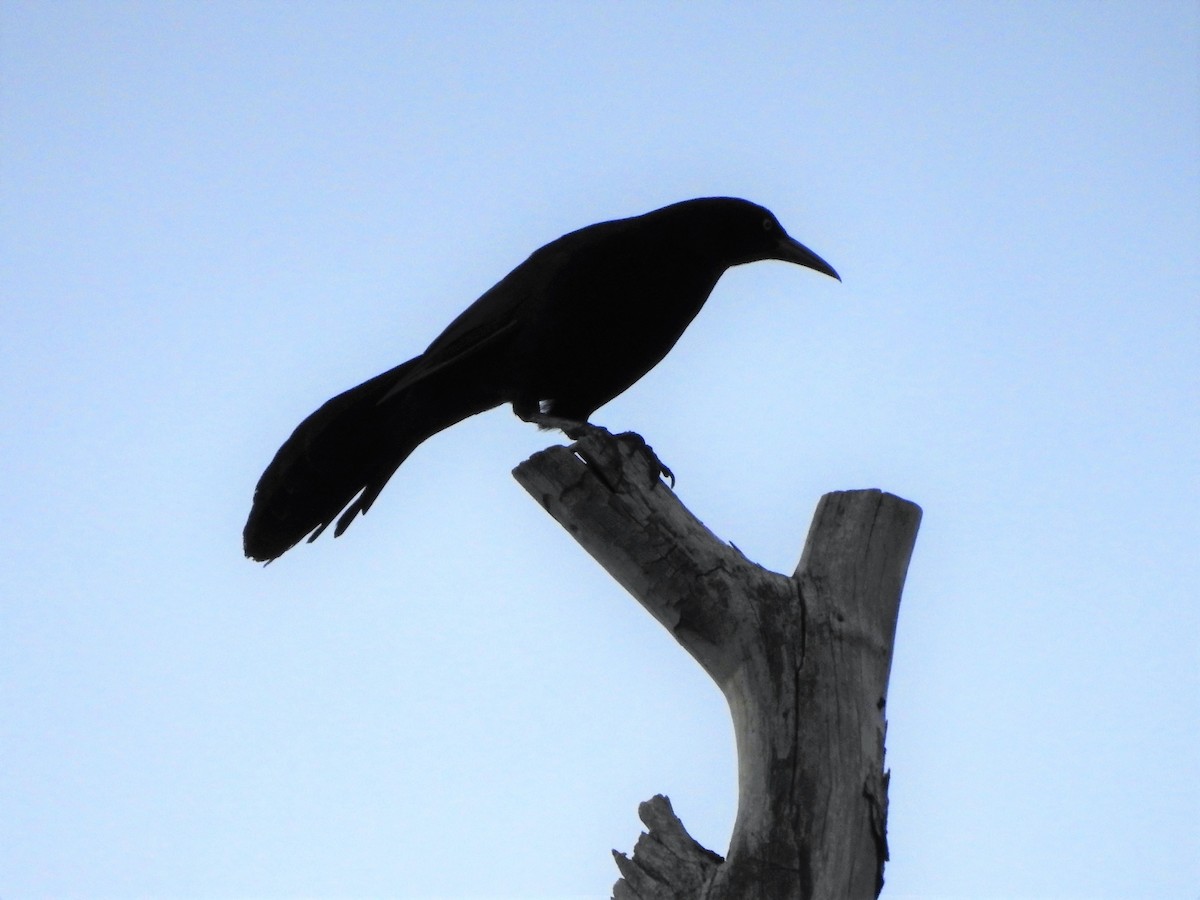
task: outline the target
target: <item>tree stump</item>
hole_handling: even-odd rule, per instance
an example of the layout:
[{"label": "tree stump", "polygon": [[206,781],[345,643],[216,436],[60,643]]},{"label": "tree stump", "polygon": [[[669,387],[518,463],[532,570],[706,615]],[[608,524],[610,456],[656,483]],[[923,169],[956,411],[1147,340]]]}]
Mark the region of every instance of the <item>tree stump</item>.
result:
[{"label": "tree stump", "polygon": [[918,506],[877,489],[829,493],[819,502],[799,565],[791,577],[766,570],[711,533],[662,482],[640,441],[591,434],[569,447],[557,446],[535,454],[514,470],[514,477],[577,541],[660,622],[715,680],[729,702],[736,736],[739,792],[738,811],[726,859],[703,848],[689,836],[663,796],[644,802],[638,812],[650,831],[638,840],[632,859],[614,851],[622,877],[614,887],[613,898],[739,900],[874,898],[881,891],[886,858],[887,774],[883,768],[886,694],[900,597],[921,514]]}]

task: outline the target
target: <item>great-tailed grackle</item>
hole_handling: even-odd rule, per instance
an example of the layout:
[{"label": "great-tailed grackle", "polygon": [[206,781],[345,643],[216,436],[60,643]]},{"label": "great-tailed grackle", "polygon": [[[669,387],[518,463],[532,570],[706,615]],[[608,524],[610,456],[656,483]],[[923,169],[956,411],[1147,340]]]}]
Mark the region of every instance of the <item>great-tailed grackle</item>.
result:
[{"label": "great-tailed grackle", "polygon": [[275,559],[307,536],[311,542],[339,516],[334,535],[341,535],[358,513],[366,513],[396,469],[424,440],[461,420],[507,402],[523,420],[566,430],[584,427],[595,410],[631,386],[666,355],[701,308],[723,272],[731,266],[767,259],[784,260],[841,279],[823,259],[790,237],[769,210],[738,198],[701,198],[677,203],[640,216],[601,223],[569,233],[536,251],[454,320],[420,355],[329,400],[295,429],[260,478],[243,536],[245,555],[260,562]]}]

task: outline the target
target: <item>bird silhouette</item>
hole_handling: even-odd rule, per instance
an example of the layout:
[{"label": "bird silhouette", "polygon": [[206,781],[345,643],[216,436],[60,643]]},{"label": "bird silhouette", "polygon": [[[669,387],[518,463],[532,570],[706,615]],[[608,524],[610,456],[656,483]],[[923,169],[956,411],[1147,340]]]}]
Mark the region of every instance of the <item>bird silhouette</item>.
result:
[{"label": "bird silhouette", "polygon": [[788,235],[771,211],[740,198],[700,198],[677,203],[639,216],[595,224],[570,233],[537,250],[459,315],[420,355],[327,401],[296,428],[260,477],[243,535],[244,553],[255,561],[272,561],[305,538],[312,542],[336,519],[335,535],[341,535],[356,516],[367,511],[400,465],[425,439],[468,417],[508,402],[522,420],[576,434],[589,429],[592,413],[640,379],[668,353],[706,301],[721,275],[732,266],[769,259],[791,262],[841,280],[831,265]]}]

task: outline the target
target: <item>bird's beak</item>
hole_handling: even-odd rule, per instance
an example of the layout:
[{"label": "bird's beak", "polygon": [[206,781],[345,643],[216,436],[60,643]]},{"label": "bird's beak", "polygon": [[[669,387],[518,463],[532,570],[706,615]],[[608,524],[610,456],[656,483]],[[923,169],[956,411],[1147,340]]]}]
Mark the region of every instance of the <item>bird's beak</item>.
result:
[{"label": "bird's beak", "polygon": [[774,258],[780,260],[804,266],[827,275],[841,282],[840,276],[834,269],[818,255],[800,243],[785,234],[779,240]]}]

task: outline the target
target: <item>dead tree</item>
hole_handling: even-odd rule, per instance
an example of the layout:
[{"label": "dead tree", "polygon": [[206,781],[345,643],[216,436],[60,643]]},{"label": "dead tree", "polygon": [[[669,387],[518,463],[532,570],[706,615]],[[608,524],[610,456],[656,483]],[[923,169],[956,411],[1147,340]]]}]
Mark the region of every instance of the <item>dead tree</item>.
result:
[{"label": "dead tree", "polygon": [[830,493],[820,499],[797,570],[791,578],[762,568],[707,530],[658,479],[637,443],[588,437],[569,447],[556,446],[536,454],[513,470],[517,480],[576,540],[659,621],[714,679],[729,702],[736,736],[739,790],[738,811],[726,859],[703,848],[688,835],[664,796],[643,803],[638,812],[650,831],[638,839],[632,859],[613,850],[622,877],[614,887],[614,900],[782,900],[786,898],[849,900],[878,897],[886,858],[887,774],[884,769],[885,703],[899,601],[921,514],[918,506],[876,489]]}]

